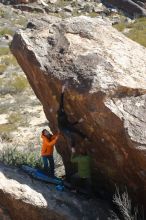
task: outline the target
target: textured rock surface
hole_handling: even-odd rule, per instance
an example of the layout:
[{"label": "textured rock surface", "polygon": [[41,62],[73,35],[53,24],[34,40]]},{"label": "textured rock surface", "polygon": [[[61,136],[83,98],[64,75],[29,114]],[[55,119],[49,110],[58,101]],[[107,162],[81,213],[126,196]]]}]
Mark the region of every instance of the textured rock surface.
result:
[{"label": "textured rock surface", "polygon": [[117,8],[121,9],[127,13],[132,16],[146,16],[146,9],[145,11],[146,5],[146,1],[144,0],[139,0],[141,1],[137,0],[104,0],[103,2],[107,3],[105,4],[110,4],[117,7]]},{"label": "textured rock surface", "polygon": [[[104,204],[101,200],[95,201],[93,200],[87,201],[83,198],[76,198],[76,196],[68,192],[59,192],[55,190],[55,186],[46,184],[33,180],[27,175],[21,171],[17,169],[7,167],[0,164],[0,202],[9,212],[12,219],[22,220],[26,219],[27,220],[45,220],[80,220],[85,219],[90,220],[103,219],[107,219],[108,215],[109,215],[108,210],[109,208],[105,202]],[[93,211],[91,212],[91,206]],[[4,218],[8,220],[8,218]]]},{"label": "textured rock surface", "polygon": [[29,12],[44,13],[45,12],[44,9],[38,6],[36,6],[25,4],[19,4],[12,6],[16,9],[20,9],[20,10]]},{"label": "textured rock surface", "polygon": [[8,213],[6,209],[2,206],[1,208],[0,206],[0,219],[3,220],[11,220]]},{"label": "textured rock surface", "polygon": [[[62,21],[58,18],[50,17],[46,17],[39,20],[30,22],[27,29],[18,31],[15,35],[11,47],[12,51],[27,76],[32,87],[43,106],[53,132],[58,129],[57,120],[57,112],[59,105],[62,84],[68,80],[69,86],[65,93],[65,110],[70,121],[74,122],[82,117],[85,121],[75,126],[90,138],[86,141],[76,135],[76,148],[82,147],[86,148],[93,159],[92,164],[93,178],[96,184],[104,186],[111,190],[110,186],[117,184],[126,185],[138,197],[144,201],[145,197],[146,171],[146,107],[146,49],[122,35],[101,19],[91,18],[82,16],[64,20]],[[58,150],[62,156],[68,173],[70,170],[70,147],[62,136],[58,144]]]},{"label": "textured rock surface", "polygon": [[8,4],[25,4],[37,2],[40,3],[45,4],[46,0],[0,0],[1,3]]}]

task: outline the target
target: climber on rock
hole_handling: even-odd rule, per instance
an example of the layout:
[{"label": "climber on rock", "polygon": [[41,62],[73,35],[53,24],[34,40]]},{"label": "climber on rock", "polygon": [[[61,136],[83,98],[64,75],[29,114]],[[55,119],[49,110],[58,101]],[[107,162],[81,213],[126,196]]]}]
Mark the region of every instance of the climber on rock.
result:
[{"label": "climber on rock", "polygon": [[[54,177],[54,161],[53,154],[54,146],[56,143],[59,137],[59,133],[57,133],[53,135],[49,133],[45,128],[42,132],[41,139],[42,137],[42,145],[41,154],[43,162],[44,168],[44,170],[49,176]],[[50,168],[48,165],[48,160],[49,162]]]},{"label": "climber on rock", "polygon": [[68,116],[67,115],[64,108],[64,91],[67,86],[68,85],[63,85],[62,90],[60,102],[60,104],[57,114],[58,112],[58,127],[60,131],[62,131],[63,135],[64,133],[70,141],[71,143],[69,144],[74,145],[73,140],[74,139],[73,134],[76,134],[80,136],[80,137],[84,139],[88,137],[87,136],[77,129],[75,126],[76,125],[79,123],[83,122],[83,118],[82,118],[79,120],[73,123],[72,123],[68,120]]},{"label": "climber on rock", "polygon": [[91,159],[89,155],[87,153],[85,149],[81,148],[78,149],[78,154],[75,150],[75,148],[72,148],[71,162],[73,163],[77,163],[77,173],[73,174],[71,178],[71,183],[72,189],[77,191],[81,189],[82,188],[90,197],[91,195],[91,172],[90,168],[91,164]]}]

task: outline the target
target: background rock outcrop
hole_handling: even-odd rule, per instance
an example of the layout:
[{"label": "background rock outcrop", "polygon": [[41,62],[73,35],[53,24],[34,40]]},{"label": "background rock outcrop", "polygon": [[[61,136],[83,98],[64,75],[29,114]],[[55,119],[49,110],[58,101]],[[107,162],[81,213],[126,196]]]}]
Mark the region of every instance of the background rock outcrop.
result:
[{"label": "background rock outcrop", "polygon": [[146,16],[146,1],[144,0],[139,0],[141,1],[135,0],[103,0],[104,3],[109,5],[109,4],[113,6],[115,6],[120,9],[127,13],[128,14],[135,17],[140,16]]},{"label": "background rock outcrop", "polygon": [[[145,155],[146,149],[146,80],[146,49],[138,44],[127,38],[113,28],[106,22],[99,18],[91,18],[81,16],[63,20],[53,17],[43,17],[38,20],[34,20],[28,23],[26,30],[19,30],[15,35],[11,47],[11,49],[25,73],[35,93],[40,100],[42,104],[51,129],[54,133],[58,130],[57,117],[57,112],[59,105],[62,85],[67,81],[69,85],[65,92],[65,110],[71,123],[83,118],[83,122],[76,125],[76,128],[87,136],[87,139],[82,139],[79,134],[74,136],[75,144],[76,149],[85,147],[92,158],[92,175],[96,188],[103,186],[110,191],[116,185],[127,186],[135,197],[146,204],[145,198],[146,170],[146,159]],[[70,155],[70,148],[68,140],[62,136],[59,141],[57,148],[63,159],[67,173],[71,172]]]},{"label": "background rock outcrop", "polygon": [[46,0],[0,0],[1,3],[8,4],[27,4],[36,2],[45,4]]}]

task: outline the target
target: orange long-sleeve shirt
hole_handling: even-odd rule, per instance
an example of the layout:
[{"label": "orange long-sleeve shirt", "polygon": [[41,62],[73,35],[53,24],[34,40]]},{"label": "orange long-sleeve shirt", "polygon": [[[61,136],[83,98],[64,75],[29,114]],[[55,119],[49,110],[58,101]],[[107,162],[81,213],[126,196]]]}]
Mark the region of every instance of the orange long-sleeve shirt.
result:
[{"label": "orange long-sleeve shirt", "polygon": [[41,155],[44,156],[53,155],[54,146],[56,143],[59,136],[59,134],[56,134],[51,137],[51,140],[50,140],[45,136],[42,134],[41,136],[42,140],[42,144]]}]

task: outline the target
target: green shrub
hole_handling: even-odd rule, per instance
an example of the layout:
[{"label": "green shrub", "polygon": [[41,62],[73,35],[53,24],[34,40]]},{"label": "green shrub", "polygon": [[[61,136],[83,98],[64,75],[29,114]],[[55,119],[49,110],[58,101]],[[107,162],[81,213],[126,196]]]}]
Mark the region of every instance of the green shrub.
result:
[{"label": "green shrub", "polygon": [[0,28],[0,36],[2,36],[8,34],[12,36],[14,33],[15,32],[11,29],[6,27],[2,28]]},{"label": "green shrub", "polygon": [[136,19],[134,23],[126,23],[122,22],[118,24],[114,25],[113,26],[118,30],[122,32],[125,28],[128,28],[129,30],[125,35],[134,41],[135,41],[140,44],[146,47],[146,18],[144,17],[142,18],[140,18]]},{"label": "green shrub", "polygon": [[8,165],[19,166],[26,164],[31,166],[33,167],[42,168],[42,163],[41,158],[39,154],[39,151],[32,152],[19,150],[16,148],[10,148],[8,147],[4,149],[0,152],[0,161]]},{"label": "green shrub", "polygon": [[22,117],[20,113],[18,112],[14,112],[9,115],[8,120],[9,124],[17,124],[21,123],[22,119]]},{"label": "green shrub", "polygon": [[7,68],[7,66],[3,64],[0,64],[0,73],[3,73]]},{"label": "green shrub", "polygon": [[[120,188],[116,187],[116,191],[113,197],[113,201],[115,205],[116,204],[117,207],[123,220],[144,220],[144,214],[143,209],[138,209],[138,207],[133,207],[133,205],[130,198],[129,197],[127,190],[127,189],[124,190],[126,191],[120,194],[119,189]],[[118,220],[116,215],[115,218],[111,218],[117,220]]]},{"label": "green shrub", "polygon": [[128,37],[134,41],[135,41],[145,47],[146,47],[146,29],[144,30],[138,30],[134,29],[132,30],[127,34],[125,35]]},{"label": "green shrub", "polygon": [[[14,105],[8,102],[6,103],[1,104],[0,102],[0,114],[9,114],[9,108],[13,106]],[[1,85],[0,83],[0,87],[1,89]],[[3,79],[2,78],[2,80],[3,80]],[[1,92],[0,91],[0,93],[1,93]]]},{"label": "green shrub", "polygon": [[95,12],[90,12],[88,16],[92,17],[94,17],[92,18],[97,17],[97,13]]},{"label": "green shrub", "polygon": [[16,75],[16,76],[14,75],[13,79],[12,77],[9,79],[5,79],[5,78],[0,81],[0,86],[1,84],[0,90],[0,94],[3,95],[10,94],[12,95],[23,92],[24,91],[28,88],[29,88],[29,84],[26,78],[27,77],[25,77],[21,75],[20,76]]},{"label": "green shrub", "polygon": [[11,54],[7,55],[9,56],[5,56],[1,58],[1,63],[6,65],[10,65],[17,66],[18,64],[16,58]]},{"label": "green shrub", "polygon": [[14,88],[15,92],[20,93],[18,92],[22,92],[27,88],[28,88],[29,85],[27,79],[23,76],[17,76],[17,78],[16,76],[12,82],[11,81],[11,86]]},{"label": "green shrub", "polygon": [[8,47],[0,47],[0,56],[5,55],[11,54],[10,53],[10,51]]},{"label": "green shrub", "polygon": [[18,19],[13,20],[12,23],[14,25],[18,25],[22,26],[26,25],[27,21],[27,19],[26,18],[21,16],[22,17],[18,17]]},{"label": "green shrub", "polygon": [[12,137],[10,133],[8,132],[1,132],[0,135],[1,140],[7,142],[12,142]]},{"label": "green shrub", "polygon": [[11,124],[15,125],[16,129],[20,126],[26,126],[24,127],[28,126],[29,122],[28,121],[27,115],[22,115],[22,113],[18,111],[14,111],[16,112],[12,112],[9,116],[8,119],[8,123]]},{"label": "green shrub", "polygon": [[118,31],[122,32],[126,27],[126,24],[122,22],[123,23],[116,24],[112,26],[115,27]]},{"label": "green shrub", "polygon": [[16,126],[14,124],[10,124],[9,123],[5,124],[0,124],[0,133],[4,133],[2,132],[8,133],[16,130]]},{"label": "green shrub", "polygon": [[3,73],[7,68],[7,67],[12,65],[14,66],[18,66],[17,60],[15,58],[12,54],[10,54],[9,48],[0,48],[0,57],[1,55],[0,64],[0,73]]},{"label": "green shrub", "polygon": [[132,25],[132,29],[126,34],[126,36],[140,44],[146,47],[146,18],[141,18],[137,19]]},{"label": "green shrub", "polygon": [[3,83],[3,79],[1,77],[0,79],[0,87],[2,87]]},{"label": "green shrub", "polygon": [[2,10],[4,9],[0,9],[0,17],[5,18],[9,18],[10,16],[9,12],[7,11]]},{"label": "green shrub", "polygon": [[0,10],[0,17],[3,17],[5,12],[1,9]]},{"label": "green shrub", "polygon": [[66,0],[59,0],[57,4],[58,7],[63,7],[67,5],[68,5],[68,1]]}]

